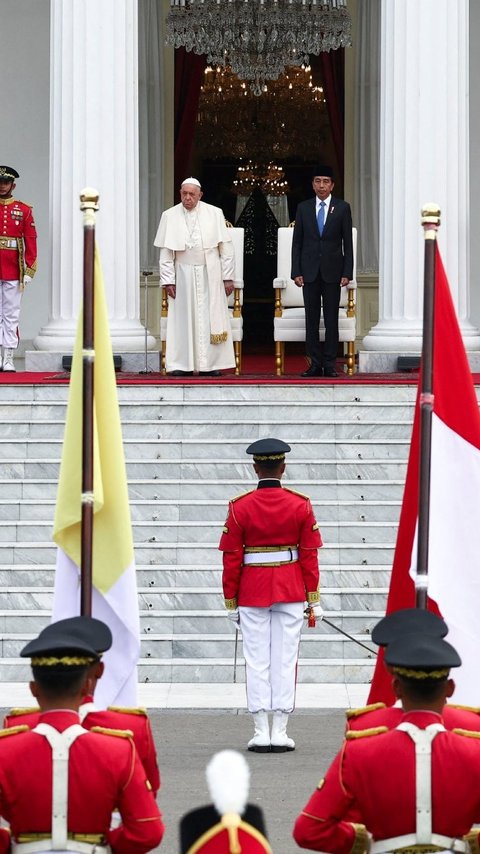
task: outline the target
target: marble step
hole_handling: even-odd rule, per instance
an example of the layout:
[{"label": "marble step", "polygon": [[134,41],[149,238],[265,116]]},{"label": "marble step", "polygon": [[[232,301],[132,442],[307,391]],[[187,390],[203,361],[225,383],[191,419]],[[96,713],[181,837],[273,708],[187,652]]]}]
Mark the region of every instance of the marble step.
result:
[{"label": "marble step", "polygon": [[[215,634],[191,634],[175,635],[168,633],[142,637],[140,658],[149,659],[205,659],[230,658],[234,656],[235,633]],[[357,638],[364,646],[358,644],[339,634],[321,634],[321,629],[304,629],[300,646],[300,660],[316,658],[324,660],[348,658],[357,660],[361,663],[375,658],[377,649],[367,634]],[[0,643],[0,657],[6,659],[19,658],[21,650],[29,640],[33,639],[34,635],[21,634],[17,635],[5,633]],[[237,660],[243,664],[243,645],[240,631],[237,646]],[[365,647],[369,647],[372,651],[368,651]]]},{"label": "marble step", "polygon": [[[217,546],[225,520],[225,513],[215,521],[139,521],[131,523],[134,544],[139,546],[143,543],[157,543],[161,545],[165,542],[178,542],[184,544],[210,543]],[[397,527],[396,523],[383,521],[362,522],[356,523],[351,520],[339,522],[327,522],[320,520],[323,543],[333,542],[350,544],[355,542],[390,543],[395,541]],[[21,543],[51,541],[52,521],[12,521],[0,521],[0,542],[8,542],[15,541]]]},{"label": "marble step", "polygon": [[[221,421],[228,433],[229,442],[235,440],[244,442],[246,447],[252,436],[269,435],[291,442],[296,452],[297,446],[293,439],[297,437],[303,441],[319,438],[319,426],[321,429],[322,439],[337,440],[361,440],[372,439],[378,441],[379,436],[393,440],[410,441],[412,425],[410,420],[403,422],[386,421],[380,418],[368,421],[350,420],[339,421],[337,417],[334,421],[317,421],[313,423],[307,423],[300,421],[279,424],[271,420],[253,420]],[[160,425],[158,420],[127,420],[122,417],[122,432],[124,440],[165,440],[169,441],[182,439],[211,441],[218,437],[218,426],[214,420],[162,420]],[[65,426],[63,420],[36,420],[10,420],[2,424],[2,440],[42,439],[63,440]]]},{"label": "marble step", "polygon": [[[377,413],[382,421],[412,423],[414,407],[413,403],[343,401],[335,402],[303,401],[292,403],[287,398],[260,403],[227,399],[214,402],[208,401],[171,401],[156,403],[149,401],[137,403],[131,401],[120,404],[121,421],[153,420],[160,424],[174,420],[180,423],[196,420],[209,421],[214,413],[216,422],[226,423],[243,420],[256,424],[259,420],[265,422],[261,426],[260,435],[266,435],[265,426],[300,422],[321,425],[338,421],[375,421]],[[0,420],[7,423],[21,421],[65,420],[66,402],[52,401],[24,404],[0,402]],[[265,409],[268,405],[269,421],[265,421]]]},{"label": "marble step", "polygon": [[[137,385],[117,385],[117,393],[120,404],[127,402],[142,403],[146,401],[200,402],[205,401],[222,402],[227,399],[245,402],[256,402],[262,405],[279,400],[287,400],[291,403],[306,402],[320,403],[332,401],[375,402],[414,402],[417,394],[417,383],[397,385],[381,384],[360,384],[346,380],[340,384],[332,385],[287,384],[261,385],[240,385],[230,386],[210,384],[206,385],[166,383],[159,385],[141,383]],[[35,385],[14,385],[6,387],[3,395],[4,401],[21,403],[53,401],[66,403],[69,391],[68,384],[43,383]]]},{"label": "marble step", "polygon": [[[209,499],[208,504],[202,499],[180,499],[173,503],[167,499],[159,499],[155,501],[134,499],[129,502],[132,522],[204,522],[209,521],[213,524],[217,524],[220,518],[226,514],[227,502],[222,499]],[[352,501],[331,499],[330,501],[312,500],[312,504],[317,520],[324,523],[337,521],[341,522],[398,521],[401,504],[400,500],[392,501]],[[42,497],[41,503],[32,499],[2,499],[2,516],[5,521],[53,521],[57,499],[52,498],[46,499]]]},{"label": "marble step", "polygon": [[[142,500],[149,501],[194,501],[205,502],[205,495],[208,490],[208,502],[218,500],[226,505],[229,499],[241,493],[255,488],[255,483],[251,477],[206,479],[176,478],[171,479],[159,478],[129,479],[129,492],[131,501]],[[346,500],[363,502],[390,500],[401,501],[404,488],[404,479],[389,479],[387,483],[383,478],[367,480],[351,479],[325,479],[315,482],[308,479],[293,478],[288,472],[283,481],[285,485],[310,496],[313,501],[327,500],[336,501],[340,496]],[[58,478],[30,478],[26,479],[2,477],[0,481],[0,488],[2,499],[37,500],[55,500],[58,488]]]},{"label": "marble step", "polygon": [[[223,607],[223,595],[220,583],[208,588],[204,586],[180,588],[164,587],[152,587],[138,590],[138,606],[141,613],[152,613],[164,611],[184,611],[193,610],[199,612],[199,616]],[[335,613],[353,611],[357,611],[363,608],[368,611],[381,611],[385,606],[385,600],[388,592],[387,588],[353,588],[349,589],[322,588],[322,605],[327,612]],[[51,609],[53,601],[53,588],[45,586],[39,587],[9,587],[0,589],[0,614],[12,609],[28,611]]]},{"label": "marble step", "polygon": [[[309,478],[313,481],[354,479],[361,480],[399,480],[405,477],[406,459],[401,460],[384,457],[383,459],[329,460],[295,460],[288,463],[291,480],[305,480]],[[227,475],[231,478],[234,473],[243,480],[249,479],[252,464],[245,461],[227,460],[189,460],[180,458],[173,460],[126,460],[127,479],[149,478],[176,479],[199,479],[203,483],[208,479],[218,480]],[[56,459],[30,459],[18,458],[0,461],[0,479],[22,479],[53,478],[58,477],[60,460]]]},{"label": "marble step", "polygon": [[[208,634],[225,634],[227,623],[233,637],[234,631],[226,617],[223,606],[207,612],[200,612],[196,610],[140,610],[141,638],[169,633],[177,635],[194,634],[198,637]],[[34,609],[6,609],[0,613],[0,634],[28,633],[34,635],[50,622],[51,610],[47,607]],[[325,612],[325,616],[338,627],[358,638],[370,634],[373,627],[385,613],[384,606],[377,610],[360,610]],[[335,639],[342,636],[335,630],[322,622],[322,633],[330,633]]]},{"label": "marble step", "polygon": [[[233,657],[212,659],[189,659],[175,658],[166,660],[149,658],[140,660],[138,667],[138,678],[140,683],[233,683]],[[374,663],[367,660],[344,658],[327,660],[307,658],[298,661],[297,678],[298,683],[346,683],[365,684],[372,680]],[[31,678],[31,670],[25,659],[0,659],[0,682],[28,682]],[[244,684],[245,676],[243,662],[237,662],[236,681]]]},{"label": "marble step", "polygon": [[[185,587],[219,587],[222,570],[221,564],[215,567],[204,566],[199,568],[198,564],[156,565],[141,565],[136,563],[136,576],[138,588],[150,589],[158,587],[175,589]],[[337,588],[345,592],[352,589],[364,590],[370,588],[386,589],[389,583],[391,570],[391,565],[351,565],[335,566],[323,565],[321,559],[321,588],[322,592]],[[38,580],[38,568],[29,564],[0,567],[0,589],[36,587]],[[44,564],[42,568],[42,582],[45,587],[54,588],[55,565]]]},{"label": "marble step", "polygon": [[[126,461],[173,462],[177,464],[215,461],[233,465],[251,465],[251,458],[245,456],[245,449],[251,440],[249,437],[227,441],[222,437],[215,440],[199,440],[181,439],[173,442],[160,439],[155,441],[145,440],[123,440]],[[380,437],[376,439],[353,439],[344,441],[334,438],[332,424],[332,436],[320,439],[298,440],[294,443],[295,457],[289,461],[289,467],[293,462],[296,466],[303,460],[321,462],[360,460],[403,460],[407,459],[410,445],[410,438],[402,441]],[[6,439],[0,438],[0,460],[4,462],[16,459],[31,460],[44,460],[61,459],[63,440],[43,439]]]},{"label": "marble step", "polygon": [[[162,565],[166,563],[175,566],[179,564],[196,562],[198,566],[221,566],[221,557],[216,544],[210,542],[204,543],[152,542],[147,544],[135,543],[135,559],[139,564]],[[320,561],[322,565],[364,564],[383,565],[392,563],[395,543],[394,537],[390,543],[369,543],[365,542],[325,543],[320,552]],[[55,562],[56,546],[51,542],[35,541],[18,543],[14,541],[2,541],[0,551],[0,567],[27,563],[38,566]]]}]

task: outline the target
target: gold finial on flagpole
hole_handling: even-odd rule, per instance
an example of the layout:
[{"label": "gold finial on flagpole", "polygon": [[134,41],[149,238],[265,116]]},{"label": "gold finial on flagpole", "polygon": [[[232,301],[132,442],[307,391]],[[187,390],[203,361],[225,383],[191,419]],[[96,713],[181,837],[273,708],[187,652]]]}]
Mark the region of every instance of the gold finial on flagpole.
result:
[{"label": "gold finial on flagpole", "polygon": [[87,187],[81,191],[80,198],[80,208],[84,213],[84,227],[95,226],[96,217],[95,214],[99,207],[99,193],[95,188]]},{"label": "gold finial on flagpole", "polygon": [[421,223],[424,229],[424,236],[425,240],[436,240],[436,233],[441,223],[440,215],[441,213],[439,206],[435,203],[425,203],[421,211],[422,217]]}]

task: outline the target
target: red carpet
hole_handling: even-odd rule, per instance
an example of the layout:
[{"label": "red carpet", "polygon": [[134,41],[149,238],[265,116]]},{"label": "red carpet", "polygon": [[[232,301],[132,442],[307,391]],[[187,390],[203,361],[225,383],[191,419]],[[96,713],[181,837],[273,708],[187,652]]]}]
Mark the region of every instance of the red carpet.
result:
[{"label": "red carpet", "polygon": [[[305,357],[298,354],[287,355],[285,362],[285,375],[276,377],[273,354],[248,354],[244,357],[241,375],[237,377],[232,370],[223,372],[221,377],[195,376],[175,377],[152,372],[148,374],[117,372],[117,385],[131,385],[152,384],[156,385],[197,384],[213,385],[272,384],[291,384],[312,385],[352,383],[356,385],[373,385],[380,384],[408,385],[417,384],[418,372],[401,372],[385,374],[356,374],[350,377],[343,371],[344,365],[340,359],[337,364],[338,378],[319,378],[305,379],[299,375],[308,367]],[[68,384],[70,374],[65,372],[0,372],[0,385],[39,384]],[[480,384],[480,374],[473,374],[474,384]]]},{"label": "red carpet", "polygon": [[[139,384],[169,385],[184,384],[222,385],[253,384],[333,384],[349,382],[364,384],[393,383],[398,384],[411,384],[416,382],[418,374],[406,373],[385,375],[359,374],[349,377],[345,374],[343,362],[339,361],[337,365],[338,378],[301,378],[301,374],[308,366],[305,356],[298,354],[287,355],[285,359],[285,374],[279,378],[275,372],[275,363],[273,354],[246,354],[243,359],[241,376],[236,376],[233,369],[222,372],[222,377],[195,376],[170,376],[155,372],[149,374],[120,372],[116,373],[118,385]],[[35,384],[69,384],[69,372],[17,372],[0,373],[0,385]]]}]

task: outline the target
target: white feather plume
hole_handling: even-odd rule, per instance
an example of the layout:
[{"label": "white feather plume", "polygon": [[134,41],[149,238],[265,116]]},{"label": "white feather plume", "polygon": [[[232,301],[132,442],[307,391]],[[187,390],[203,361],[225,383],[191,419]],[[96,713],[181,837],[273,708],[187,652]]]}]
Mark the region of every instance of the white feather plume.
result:
[{"label": "white feather plume", "polygon": [[250,775],[250,770],[246,760],[238,751],[228,750],[223,750],[213,756],[206,768],[206,776],[208,788],[214,805],[221,816],[227,813],[235,813],[240,815],[244,812],[248,798]]}]

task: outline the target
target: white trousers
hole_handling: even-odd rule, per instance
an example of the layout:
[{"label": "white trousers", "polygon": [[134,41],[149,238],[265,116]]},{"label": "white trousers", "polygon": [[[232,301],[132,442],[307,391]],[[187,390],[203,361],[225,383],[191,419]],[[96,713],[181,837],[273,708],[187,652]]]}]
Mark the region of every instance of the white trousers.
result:
[{"label": "white trousers", "polygon": [[292,603],[276,603],[269,607],[239,607],[240,621],[246,670],[247,707],[250,712],[255,713],[259,711],[281,711],[289,714],[293,711],[295,699],[296,671],[301,631],[304,618],[304,602],[294,602]]},{"label": "white trousers", "polygon": [[10,349],[16,349],[18,345],[17,329],[18,325],[22,295],[19,285],[19,281],[0,280],[0,346]]}]

